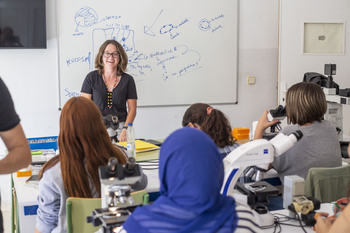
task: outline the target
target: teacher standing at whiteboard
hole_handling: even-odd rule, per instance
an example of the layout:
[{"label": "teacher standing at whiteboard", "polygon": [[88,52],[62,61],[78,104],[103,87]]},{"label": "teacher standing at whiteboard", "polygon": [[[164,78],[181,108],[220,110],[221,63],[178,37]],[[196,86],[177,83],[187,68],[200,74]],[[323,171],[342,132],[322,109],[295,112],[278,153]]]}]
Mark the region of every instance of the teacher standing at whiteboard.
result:
[{"label": "teacher standing at whiteboard", "polygon": [[91,72],[86,76],[81,89],[82,96],[94,101],[100,110],[103,116],[112,115],[117,116],[120,122],[118,131],[119,141],[126,141],[126,132],[128,123],[132,123],[134,120],[136,115],[137,101],[137,93],[135,83],[133,77],[126,73],[125,74],[128,62],[128,57],[122,45],[115,40],[106,40],[101,46],[95,60],[95,67],[97,70]]}]

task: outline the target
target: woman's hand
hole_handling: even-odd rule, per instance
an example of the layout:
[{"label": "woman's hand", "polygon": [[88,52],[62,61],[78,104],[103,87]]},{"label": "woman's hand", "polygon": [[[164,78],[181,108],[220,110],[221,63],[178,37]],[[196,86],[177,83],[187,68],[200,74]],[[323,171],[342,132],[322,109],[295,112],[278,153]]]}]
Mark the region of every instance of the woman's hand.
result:
[{"label": "woman's hand", "polygon": [[120,141],[118,142],[122,142],[127,140],[126,135],[127,129],[124,128],[119,136],[118,140]]},{"label": "woman's hand", "polygon": [[267,109],[261,116],[258,121],[258,123],[254,133],[254,140],[257,139],[261,139],[264,131],[269,127],[270,127],[275,124],[278,123],[278,120],[271,121],[268,121],[268,117],[267,116],[269,112]]},{"label": "woman's hand", "polygon": [[315,214],[316,220],[316,226],[315,224],[314,228],[317,233],[327,233],[331,227],[333,222],[333,221],[326,218],[327,215],[321,213],[317,218]]}]

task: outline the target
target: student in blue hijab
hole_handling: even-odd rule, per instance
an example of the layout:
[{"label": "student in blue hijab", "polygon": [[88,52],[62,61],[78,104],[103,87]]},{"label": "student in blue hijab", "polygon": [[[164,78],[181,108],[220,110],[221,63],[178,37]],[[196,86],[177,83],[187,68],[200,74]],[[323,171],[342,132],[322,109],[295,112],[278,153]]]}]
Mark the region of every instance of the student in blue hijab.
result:
[{"label": "student in blue hijab", "polygon": [[123,225],[124,230],[129,233],[136,232],[199,232],[203,233],[208,232],[256,232],[260,230],[254,222],[251,210],[247,206],[246,208],[238,207],[233,198],[224,196],[220,194],[224,176],[224,169],[223,164],[216,146],[210,137],[202,131],[188,127],[185,127],[174,132],[166,139],[162,145],[159,158],[160,196],[152,205],[143,206],[136,209]]}]

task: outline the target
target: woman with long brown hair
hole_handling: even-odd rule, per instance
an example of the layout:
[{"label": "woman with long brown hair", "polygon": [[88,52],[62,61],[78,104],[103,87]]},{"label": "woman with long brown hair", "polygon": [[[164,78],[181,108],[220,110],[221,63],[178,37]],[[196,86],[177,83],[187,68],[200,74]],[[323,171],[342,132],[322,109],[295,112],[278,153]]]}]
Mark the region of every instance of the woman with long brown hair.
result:
[{"label": "woman with long brown hair", "polygon": [[[113,145],[108,135],[103,122],[101,113],[95,104],[89,99],[82,97],[73,97],[67,102],[62,110],[60,120],[60,131],[58,139],[59,154],[46,163],[39,174],[39,188],[36,232],[66,232],[66,213],[65,202],[68,197],[81,197],[86,198],[101,197],[100,181],[98,171],[99,165],[106,165],[110,157],[116,157],[121,164],[126,164],[127,158],[125,153]],[[141,179],[140,189],[145,188],[147,181],[147,177],[143,176]]]}]

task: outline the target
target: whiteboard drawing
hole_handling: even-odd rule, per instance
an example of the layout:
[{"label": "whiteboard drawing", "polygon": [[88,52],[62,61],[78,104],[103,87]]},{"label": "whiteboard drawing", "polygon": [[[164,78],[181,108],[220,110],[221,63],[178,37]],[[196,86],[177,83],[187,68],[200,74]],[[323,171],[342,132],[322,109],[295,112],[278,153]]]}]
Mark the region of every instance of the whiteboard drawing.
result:
[{"label": "whiteboard drawing", "polygon": [[[135,80],[139,97],[138,105],[142,106],[165,105],[177,105],[190,104],[194,101],[212,103],[232,103],[236,102],[237,48],[237,1],[219,0],[224,4],[219,4],[212,2],[204,3],[199,0],[174,4],[167,1],[155,4],[152,0],[142,1],[137,1],[138,8],[130,7],[133,3],[110,0],[104,0],[104,5],[92,0],[79,0],[73,1],[63,0],[58,3],[59,58],[60,82],[60,98],[62,106],[70,97],[79,95],[82,82],[88,72],[94,70],[94,61],[99,48],[103,42],[109,39],[115,39],[123,46],[128,56],[128,62],[127,73],[133,76]],[[202,85],[201,91],[196,91],[192,88],[200,84]],[[154,95],[156,92],[160,98]]]}]

